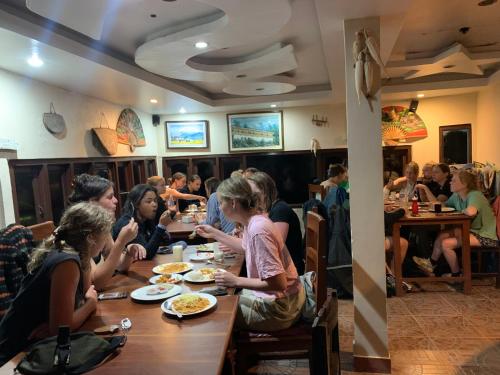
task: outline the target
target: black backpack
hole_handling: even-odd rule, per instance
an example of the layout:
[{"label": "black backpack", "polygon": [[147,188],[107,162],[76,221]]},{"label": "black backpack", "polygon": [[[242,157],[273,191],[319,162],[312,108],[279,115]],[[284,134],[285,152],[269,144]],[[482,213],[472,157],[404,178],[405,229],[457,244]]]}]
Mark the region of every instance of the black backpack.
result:
[{"label": "black backpack", "polygon": [[[89,371],[93,369],[103,362],[107,357],[116,352],[118,348],[124,345],[126,341],[126,336],[115,336],[108,338],[103,338],[98,336],[91,332],[77,332],[69,335],[69,339],[66,345],[58,345],[61,341],[61,327],[58,336],[51,337],[38,342],[28,349],[28,353],[19,363],[16,368],[16,371],[22,374],[34,375],[43,374],[81,374]],[[54,364],[56,355],[60,360],[58,365]]]}]

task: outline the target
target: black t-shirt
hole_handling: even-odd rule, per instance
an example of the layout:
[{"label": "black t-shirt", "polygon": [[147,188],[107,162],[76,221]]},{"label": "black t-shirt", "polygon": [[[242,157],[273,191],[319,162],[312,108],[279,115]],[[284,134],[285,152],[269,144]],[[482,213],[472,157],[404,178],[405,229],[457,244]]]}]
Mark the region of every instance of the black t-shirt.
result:
[{"label": "black t-shirt", "polygon": [[444,186],[440,186],[437,182],[433,181],[431,183],[427,184],[428,187],[432,193],[436,198],[440,195],[445,195],[448,199],[452,194],[452,193],[450,189],[450,183],[448,179],[443,185]]},{"label": "black t-shirt", "polygon": [[274,222],[283,222],[288,223],[289,227],[287,237],[285,242],[296,268],[299,275],[304,273],[305,266],[304,261],[304,257],[302,245],[302,238],[299,219],[296,214],[287,203],[281,200],[277,200],[272,206],[269,212],[269,219]]},{"label": "black t-shirt", "polygon": [[[0,323],[0,366],[28,345],[28,337],[33,330],[41,324],[49,321],[50,296],[51,284],[51,275],[55,267],[61,263],[67,261],[75,261],[80,268],[80,258],[75,254],[70,254],[62,251],[53,250],[47,256],[40,267],[32,273],[28,273],[23,280],[21,288],[12,303],[10,308]],[[81,277],[76,291],[75,302],[75,309],[84,298],[82,281]]]},{"label": "black t-shirt", "polygon": [[[188,207],[191,204],[195,204],[198,206],[200,206],[200,201],[198,200],[190,200],[178,199],[178,210],[181,212],[185,211]],[[181,189],[177,190],[181,193],[188,194],[194,194],[190,192],[187,186],[186,186]]]}]

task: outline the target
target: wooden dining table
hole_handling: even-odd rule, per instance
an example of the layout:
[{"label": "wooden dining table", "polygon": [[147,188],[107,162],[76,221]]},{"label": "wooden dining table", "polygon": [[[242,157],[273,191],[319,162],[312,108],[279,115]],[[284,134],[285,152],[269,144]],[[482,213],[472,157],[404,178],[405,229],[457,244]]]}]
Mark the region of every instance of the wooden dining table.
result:
[{"label": "wooden dining table", "polygon": [[[163,313],[160,307],[162,301],[151,303],[139,303],[131,300],[130,295],[125,299],[99,301],[96,311],[83,326],[80,330],[87,331],[106,325],[119,324],[122,319],[129,318],[133,324],[127,335],[127,341],[120,354],[93,370],[92,374],[137,374],[144,375],[173,374],[220,374],[223,368],[237,310],[238,296],[233,294],[234,290],[229,290],[228,296],[218,296],[216,306],[204,313],[180,319]],[[133,263],[127,275],[115,275],[106,291],[131,291],[149,284],[148,279],[153,275],[152,268],[156,265],[172,261],[172,255],[158,255],[151,261],[141,261]],[[221,268],[238,275],[243,262],[243,256],[238,254],[235,258],[225,259],[223,264],[208,265],[204,262],[191,262],[196,270],[202,267],[212,267]],[[20,353],[0,369],[0,374],[12,374],[15,367],[25,353]],[[198,291],[204,287],[216,285],[214,284],[193,284],[182,280],[181,285],[183,292]],[[189,256],[197,252],[196,246],[189,246],[183,253],[184,261],[190,262]]]},{"label": "wooden dining table", "polygon": [[[408,282],[431,281],[440,281],[455,282],[460,281],[464,283],[464,294],[471,294],[471,265],[470,234],[470,226],[471,218],[461,213],[455,212],[443,213],[421,212],[415,216],[411,215],[411,211],[407,211],[404,217],[395,222],[392,229],[394,255],[393,270],[396,283],[396,296],[401,296],[405,294],[403,288],[402,281]],[[462,276],[454,277],[438,277],[434,276],[412,277],[403,277],[402,272],[402,262],[400,246],[400,230],[402,226],[428,226],[433,225],[439,226],[442,225],[460,227],[462,236]]]},{"label": "wooden dining table", "polygon": [[[167,225],[167,230],[172,238],[177,240],[182,239],[186,239],[194,231],[196,224],[194,220],[194,217],[192,213],[182,213],[181,215],[177,216],[172,222]],[[181,219],[185,216],[193,216],[193,222],[188,223],[184,223]],[[201,212],[197,213],[203,220],[206,216],[206,213]]]}]

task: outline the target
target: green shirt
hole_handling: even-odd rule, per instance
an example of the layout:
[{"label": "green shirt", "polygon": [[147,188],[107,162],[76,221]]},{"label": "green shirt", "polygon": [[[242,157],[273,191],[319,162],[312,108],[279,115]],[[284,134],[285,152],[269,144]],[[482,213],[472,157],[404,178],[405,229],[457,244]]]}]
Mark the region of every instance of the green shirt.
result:
[{"label": "green shirt", "polygon": [[467,207],[472,206],[476,208],[478,212],[472,221],[471,226],[471,232],[476,233],[483,237],[495,240],[497,240],[496,229],[496,220],[491,207],[482,193],[476,190],[472,190],[467,195],[466,199],[464,201],[457,193],[453,193],[451,197],[446,201],[445,206],[452,207],[459,211],[464,211]]}]

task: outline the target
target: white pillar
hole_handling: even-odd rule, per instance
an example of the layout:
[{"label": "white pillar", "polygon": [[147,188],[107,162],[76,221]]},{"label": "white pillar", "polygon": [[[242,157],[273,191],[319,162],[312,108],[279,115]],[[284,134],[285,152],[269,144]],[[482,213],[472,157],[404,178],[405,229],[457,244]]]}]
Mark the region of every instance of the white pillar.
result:
[{"label": "white pillar", "polygon": [[[382,179],[383,163],[381,143],[381,123],[380,90],[373,95],[370,106],[366,98],[362,96],[359,105],[355,87],[355,71],[353,65],[352,48],[355,37],[355,32],[364,28],[369,29],[379,40],[380,23],[378,17],[360,19],[344,20],[346,96],[347,135],[349,170],[351,231],[352,239],[354,296],[354,323],[355,327],[354,356],[354,366],[357,371],[367,371],[390,372],[390,362],[388,348],[385,271],[384,230]],[[380,73],[376,64],[375,84],[380,87]]]},{"label": "white pillar", "polygon": [[8,160],[4,158],[0,158],[0,224],[0,229],[12,223],[15,223],[15,214],[12,194],[12,190]]}]

